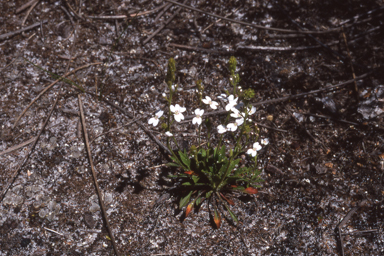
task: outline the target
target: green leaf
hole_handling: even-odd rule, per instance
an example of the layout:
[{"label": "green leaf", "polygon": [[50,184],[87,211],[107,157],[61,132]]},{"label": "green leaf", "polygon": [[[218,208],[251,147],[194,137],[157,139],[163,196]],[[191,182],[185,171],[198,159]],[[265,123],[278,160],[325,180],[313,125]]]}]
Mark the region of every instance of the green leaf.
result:
[{"label": "green leaf", "polygon": [[170,166],[176,167],[180,167],[180,165],[176,163],[169,162],[168,164],[167,162],[167,166],[169,166],[172,167]]},{"label": "green leaf", "polygon": [[225,157],[225,147],[224,144],[220,150],[220,154],[219,154],[221,158],[224,157]]},{"label": "green leaf", "polygon": [[184,164],[189,170],[190,168],[190,160],[186,152],[183,153],[182,151],[179,151],[180,158]]},{"label": "green leaf", "polygon": [[213,191],[212,190],[208,192],[207,192],[205,196],[207,198],[208,198],[212,195]]},{"label": "green leaf", "polygon": [[184,186],[192,186],[192,183],[188,182],[185,182],[181,184]]},{"label": "green leaf", "polygon": [[181,199],[179,205],[179,209],[181,209],[189,203],[191,195],[192,195],[193,191],[190,191],[188,195],[182,198]]},{"label": "green leaf", "polygon": [[233,220],[234,220],[237,224],[238,220],[236,216],[229,208],[226,204],[224,204],[230,215]]},{"label": "green leaf", "polygon": [[200,152],[202,156],[202,157],[206,157],[206,151],[203,149],[201,149]]},{"label": "green leaf", "polygon": [[196,204],[197,206],[200,205],[201,201],[201,197],[198,197],[196,200]]},{"label": "green leaf", "polygon": [[229,172],[233,170],[235,166],[239,163],[241,159],[239,158],[235,160],[230,163],[228,170]]},{"label": "green leaf", "polygon": [[195,175],[192,176],[192,180],[193,180],[195,184],[199,181],[200,177],[199,177]]}]

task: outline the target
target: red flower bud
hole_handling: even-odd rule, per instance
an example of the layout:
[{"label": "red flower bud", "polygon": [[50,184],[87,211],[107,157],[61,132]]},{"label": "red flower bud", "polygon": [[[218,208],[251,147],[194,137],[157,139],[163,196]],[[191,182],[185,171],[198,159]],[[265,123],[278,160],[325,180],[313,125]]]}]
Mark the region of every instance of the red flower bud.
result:
[{"label": "red flower bud", "polygon": [[258,193],[258,190],[257,189],[252,187],[249,187],[247,188],[242,191],[248,194],[254,194]]},{"label": "red flower bud", "polygon": [[217,228],[220,228],[221,221],[221,217],[219,213],[215,210],[214,215],[214,221],[216,225]]},{"label": "red flower bud", "polygon": [[193,207],[193,203],[191,203],[187,206],[186,210],[185,215],[186,218],[188,216],[191,211]]}]

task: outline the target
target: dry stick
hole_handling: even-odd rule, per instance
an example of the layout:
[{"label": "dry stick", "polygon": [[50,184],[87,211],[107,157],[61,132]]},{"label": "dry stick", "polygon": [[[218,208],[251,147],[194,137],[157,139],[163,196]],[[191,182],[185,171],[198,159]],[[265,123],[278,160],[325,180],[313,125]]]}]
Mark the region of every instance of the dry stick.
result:
[{"label": "dry stick", "polygon": [[[309,46],[305,46],[293,47],[289,46],[285,47],[263,46],[249,46],[238,44],[235,46],[235,50],[214,50],[196,47],[171,43],[170,42],[169,46],[173,46],[179,48],[196,51],[208,52],[214,54],[221,54],[230,55],[239,50],[262,51],[297,51],[317,49],[324,47],[320,45]],[[347,44],[352,44],[362,37],[364,35],[380,29],[380,26],[378,26],[358,35],[352,40]],[[328,47],[334,45],[341,43],[339,40],[335,40],[323,45]]]},{"label": "dry stick", "polygon": [[345,226],[348,221],[353,215],[360,207],[364,206],[367,201],[365,198],[364,200],[360,202],[357,206],[351,209],[341,222],[337,225],[336,230],[338,232],[340,241],[341,251],[341,255],[344,256],[344,247],[342,235],[341,230],[342,227]]},{"label": "dry stick", "polygon": [[170,0],[166,0],[166,1],[194,11],[195,11],[224,20],[248,26],[266,30],[277,31],[287,33],[309,34],[322,34],[334,32],[339,32],[341,28],[336,28],[323,31],[301,31],[285,29],[275,28],[271,27],[267,27],[250,23],[235,20],[218,15],[206,12],[202,10],[177,2]]},{"label": "dry stick", "polygon": [[[353,79],[357,78],[356,77],[353,65],[352,59],[350,53],[346,36],[344,32],[343,27],[342,28],[342,32],[345,45],[347,50],[348,58],[350,63],[352,74]],[[354,82],[354,90],[355,98],[357,102],[358,104],[359,102],[358,88],[357,86],[356,79]]]},{"label": "dry stick", "polygon": [[203,48],[196,47],[192,46],[176,44],[174,43],[170,43],[169,46],[172,46],[178,48],[190,50],[194,51],[207,52],[213,54],[227,55],[231,55],[235,52],[234,51],[218,50],[214,50]]},{"label": "dry stick", "polygon": [[38,0],[32,4],[30,8],[27,12],[21,24],[21,26],[25,26],[24,25],[26,21],[29,16],[30,13],[35,7],[39,2],[41,0]]},{"label": "dry stick", "polygon": [[109,235],[111,239],[114,251],[117,256],[119,256],[120,255],[117,249],[117,248],[114,236],[110,227],[109,223],[105,209],[105,206],[103,201],[98,183],[93,162],[90,148],[89,143],[87,130],[85,120],[83,109],[83,106],[80,94],[79,93],[78,98],[80,111],[82,124],[86,147],[89,160],[91,166],[92,174],[97,193],[98,195],[99,201],[103,215]]},{"label": "dry stick", "polygon": [[0,156],[14,151],[25,146],[26,146],[31,143],[35,141],[36,139],[36,137],[34,137],[30,139],[17,145],[13,146],[12,147],[5,150],[1,152],[0,151]]},{"label": "dry stick", "polygon": [[[147,43],[149,41],[156,35],[168,24],[178,15],[181,10],[181,7],[178,7],[178,8],[172,16],[162,25],[153,33],[145,40],[143,41],[143,45]],[[183,2],[185,3],[188,1],[186,0]]]},{"label": "dry stick", "polygon": [[341,120],[336,118],[334,118],[330,116],[320,115],[309,113],[304,113],[304,115],[316,117],[326,119],[328,119],[342,123],[344,123],[352,125],[356,125],[357,126],[361,124],[345,120]]},{"label": "dry stick", "polygon": [[161,17],[172,5],[171,3],[166,3],[164,8],[156,17],[154,21],[155,25]]},{"label": "dry stick", "polygon": [[34,4],[35,1],[38,2],[36,1],[40,1],[38,0],[32,0],[27,3],[23,5],[19,8],[17,9],[15,13],[17,14],[21,12],[27,8]]},{"label": "dry stick", "polygon": [[70,20],[70,21],[73,27],[75,25],[71,15],[69,13],[65,7],[61,5],[60,7],[66,14]]},{"label": "dry stick", "polygon": [[[0,35],[0,40],[4,40],[16,35],[25,31],[27,31],[39,26],[40,26],[41,22],[36,22],[38,23],[34,23],[34,24],[23,28],[12,32],[10,32]],[[42,21],[43,24],[47,23],[47,21]]]},{"label": "dry stick", "polygon": [[[204,32],[215,24],[221,21],[221,19],[219,19],[209,25],[204,29],[200,32],[203,33],[204,33]],[[225,19],[226,18],[233,14],[234,11],[235,13],[239,8],[239,7],[237,8],[232,12],[228,13],[230,14],[225,15]]]},{"label": "dry stick", "polygon": [[25,165],[33,151],[36,145],[41,134],[45,128],[52,114],[54,109],[57,104],[58,100],[59,100],[61,95],[59,94],[56,99],[43,125],[38,134],[35,138],[34,142],[31,147],[29,151],[27,156],[25,157],[23,161],[15,171],[13,172],[12,177],[8,183],[3,189],[0,195],[0,202],[2,202],[11,185],[12,185],[21,171],[21,168]]},{"label": "dry stick", "polygon": [[[282,102],[299,98],[305,97],[309,95],[316,94],[323,92],[325,92],[339,90],[345,87],[356,80],[359,80],[365,78],[370,74],[374,72],[372,71],[359,76],[355,79],[347,80],[347,81],[331,86],[316,90],[313,90],[309,92],[292,95],[279,98],[270,100],[262,101],[255,103],[252,104],[252,106],[258,106],[266,104],[270,104],[275,103]],[[212,111],[204,114],[203,116],[207,116],[214,115],[225,114],[229,112],[225,110],[219,110],[217,111]],[[194,116],[190,115],[192,116],[186,116],[185,119],[189,118],[193,118]]]},{"label": "dry stick", "polygon": [[89,67],[89,66],[103,64],[99,62],[95,63],[90,63],[75,69],[63,75],[63,76],[52,83],[47,87],[35,98],[32,101],[23,111],[16,120],[14,124],[13,128],[15,128],[20,119],[33,104],[46,92],[54,85],[58,82],[62,80],[64,78],[78,71],[79,70]]},{"label": "dry stick", "polygon": [[384,9],[384,6],[382,6],[376,9],[372,10],[371,10],[366,13],[362,14],[359,14],[350,19],[346,20],[345,21],[340,23],[339,25],[341,25],[341,26],[349,22],[354,21],[355,21],[360,18],[364,16],[364,15],[368,15],[372,14],[376,12]]},{"label": "dry stick", "polygon": [[109,20],[112,19],[125,19],[129,18],[125,15],[110,15],[108,16],[86,16],[86,18],[93,19]]},{"label": "dry stick", "polygon": [[146,15],[151,14],[158,11],[159,10],[163,8],[167,5],[170,5],[166,3],[166,4],[163,5],[159,7],[152,10],[142,12],[138,13],[130,14],[129,16],[125,15],[116,15],[98,16],[86,16],[86,18],[95,19],[107,20],[114,19],[126,19],[129,17],[134,17]]},{"label": "dry stick", "polygon": [[[69,1],[65,0],[65,2],[68,7],[71,11],[78,19],[82,19],[82,20],[84,19],[81,15],[77,14],[73,8],[68,2]],[[79,9],[80,11],[80,7],[81,7],[80,5]]]},{"label": "dry stick", "polygon": [[[102,136],[115,131],[120,129],[133,123],[136,122],[142,118],[137,118],[139,119],[135,119],[128,123],[123,125],[110,130],[97,136],[94,138],[93,139],[90,143],[91,144],[98,138]],[[1,151],[0,154],[1,156]]]},{"label": "dry stick", "polygon": [[[307,36],[308,36],[314,40],[321,46],[329,51],[336,56],[340,57],[343,60],[345,60],[345,56],[344,56],[333,50],[327,45],[323,43],[312,35],[311,34],[307,34]],[[279,7],[280,10],[290,19],[293,24],[297,26],[300,30],[301,31],[305,31],[305,29],[301,26],[294,20],[290,17],[290,16],[283,8]]]}]

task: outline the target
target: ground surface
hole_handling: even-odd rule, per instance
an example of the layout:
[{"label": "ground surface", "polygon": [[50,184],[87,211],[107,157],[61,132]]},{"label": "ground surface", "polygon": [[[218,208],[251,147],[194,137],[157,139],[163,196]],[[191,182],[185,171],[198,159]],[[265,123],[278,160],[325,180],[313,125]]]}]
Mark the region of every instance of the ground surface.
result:
[{"label": "ground surface", "polygon": [[[180,90],[175,102],[187,107],[188,116],[196,106],[195,81],[201,78],[207,95],[216,100],[217,95],[231,89],[229,83],[228,60],[231,55],[236,56],[243,89],[252,88],[257,92],[253,104],[291,95],[308,92],[345,82],[356,76],[368,75],[356,81],[357,95],[352,82],[345,87],[284,101],[280,100],[258,105],[253,121],[268,128],[261,128],[261,137],[270,139],[270,144],[258,153],[264,181],[257,195],[246,197],[232,196],[236,204],[233,209],[241,221],[236,227],[231,221],[224,220],[220,229],[214,229],[206,204],[183,220],[183,211],[177,209],[177,195],[166,193],[171,185],[166,177],[172,170],[159,166],[167,161],[157,145],[135,123],[96,139],[90,146],[101,191],[104,195],[108,218],[121,255],[343,255],[384,255],[384,211],[383,206],[384,184],[384,147],[383,100],[384,96],[383,1],[187,1],[187,5],[236,20],[264,26],[294,30],[328,31],[344,25],[347,48],[341,31],[313,35],[316,39],[331,46],[323,47],[314,39],[299,33],[283,33],[224,21],[192,10],[184,9],[163,29],[145,44],[145,40],[170,17],[175,13],[178,7],[174,5],[155,21],[162,9],[146,15],[140,15],[168,3],[161,1],[39,1],[29,15],[24,26],[46,21],[33,29],[0,40],[0,189],[4,189],[28,152],[32,143],[11,152],[5,151],[36,137],[58,95],[59,101],[33,152],[0,204],[0,255],[108,255],[113,253],[102,218],[85,148],[79,118],[78,90],[63,83],[56,84],[32,105],[14,129],[15,120],[40,92],[54,80],[49,74],[33,66],[29,61],[59,75],[87,64],[100,63],[80,70],[69,77],[90,92],[97,93],[142,121],[164,144],[165,138],[159,129],[145,124],[157,109],[165,109],[166,103],[161,95],[168,92],[164,82],[167,59],[176,58]],[[103,133],[130,122],[132,118],[89,94],[82,94],[90,140]],[[28,10],[15,13],[25,1],[4,1],[0,2],[0,35],[20,29]],[[188,147],[196,142],[196,130],[190,119],[177,127],[177,138]],[[129,20],[79,19],[86,16],[131,15],[140,13],[137,18]],[[218,125],[223,116],[214,115],[212,120]],[[345,217],[340,229],[342,240],[336,228]]]}]

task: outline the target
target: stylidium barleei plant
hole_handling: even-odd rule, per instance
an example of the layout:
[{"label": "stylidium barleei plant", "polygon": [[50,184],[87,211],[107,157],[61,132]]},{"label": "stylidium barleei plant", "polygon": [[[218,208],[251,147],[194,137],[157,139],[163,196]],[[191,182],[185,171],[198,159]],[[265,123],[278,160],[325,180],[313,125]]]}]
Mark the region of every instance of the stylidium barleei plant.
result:
[{"label": "stylidium barleei plant", "polygon": [[[198,125],[198,139],[191,138],[191,146],[188,152],[185,148],[182,152],[171,130],[176,131],[172,126],[185,119],[183,113],[188,110],[178,104],[173,105],[173,97],[177,92],[177,84],[173,87],[175,79],[175,63],[173,59],[169,60],[166,80],[169,90],[169,95],[164,97],[168,103],[167,124],[161,124],[167,138],[167,146],[172,154],[169,158],[173,160],[167,165],[177,167],[177,173],[171,176],[179,185],[184,194],[176,195],[180,197],[179,206],[180,210],[186,206],[185,217],[191,214],[193,208],[205,202],[209,204],[210,213],[216,227],[219,228],[222,220],[232,218],[235,224],[239,221],[229,207],[235,203],[231,198],[236,191],[251,195],[257,193],[258,183],[263,182],[259,177],[260,171],[257,167],[257,152],[261,149],[261,145],[257,142],[259,138],[259,129],[251,122],[252,116],[257,111],[250,103],[252,93],[250,89],[242,91],[238,89],[239,77],[236,72],[236,58],[231,57],[229,64],[231,75],[230,83],[234,86],[232,94],[222,94],[216,97],[226,103],[225,109],[229,112],[224,122],[217,126],[217,130],[211,130],[213,122],[211,117],[216,118],[217,115],[207,115],[207,118],[203,119],[204,114],[211,109],[217,109],[219,104],[208,96],[203,99],[203,87],[200,80],[196,82],[198,88],[197,95],[199,108],[196,108],[193,112],[192,124]],[[147,123],[157,126],[162,113],[158,112]],[[243,162],[241,155],[245,154],[251,155]],[[230,146],[223,145],[223,137]],[[267,145],[269,140],[263,140],[262,144]],[[206,127],[207,132],[200,132]],[[211,133],[216,133],[216,136],[211,136]],[[225,210],[229,215],[225,216]],[[202,138],[201,134],[207,137]]]}]

